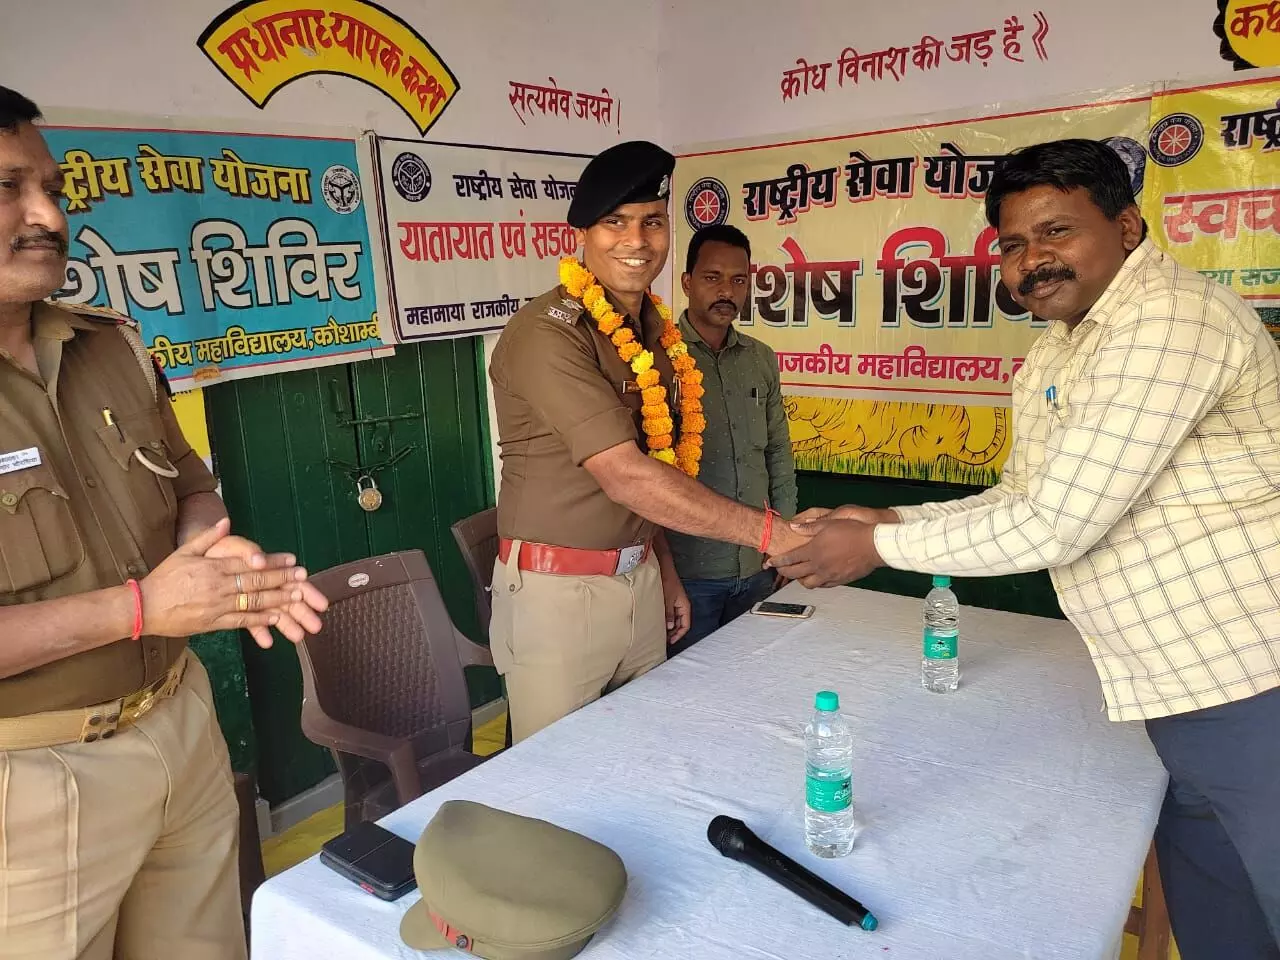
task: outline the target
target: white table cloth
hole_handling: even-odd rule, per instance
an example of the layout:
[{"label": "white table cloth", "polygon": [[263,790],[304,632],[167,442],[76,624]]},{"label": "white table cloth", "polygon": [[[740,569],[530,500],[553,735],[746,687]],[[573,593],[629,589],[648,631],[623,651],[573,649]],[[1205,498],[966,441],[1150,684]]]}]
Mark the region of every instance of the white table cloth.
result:
[{"label": "white table cloth", "polygon": [[[961,614],[961,687],[954,695],[927,694],[920,686],[921,600],[846,588],[808,592],[792,584],[780,597],[816,603],[817,613],[807,622],[746,615],[676,659],[384,819],[384,826],[413,841],[443,801],[461,797],[554,822],[606,843],[624,859],[631,883],[619,914],[580,955],[586,960],[777,960],[875,957],[885,960],[1110,960],[1114,955],[1164,792],[1166,776],[1140,725],[1106,721],[1098,681],[1079,636],[1066,622],[964,607]],[[382,960],[425,957],[400,943],[397,924],[418,893],[389,905],[365,893],[312,858],[267,882],[254,896],[252,949],[255,960]],[[830,862],[808,855],[803,842],[803,724],[820,689],[835,689],[855,733],[854,794],[860,831],[852,855]],[[843,926],[748,867],[723,858],[706,841],[706,826],[717,813],[739,817],[768,842],[861,900],[881,921],[874,934]]]}]

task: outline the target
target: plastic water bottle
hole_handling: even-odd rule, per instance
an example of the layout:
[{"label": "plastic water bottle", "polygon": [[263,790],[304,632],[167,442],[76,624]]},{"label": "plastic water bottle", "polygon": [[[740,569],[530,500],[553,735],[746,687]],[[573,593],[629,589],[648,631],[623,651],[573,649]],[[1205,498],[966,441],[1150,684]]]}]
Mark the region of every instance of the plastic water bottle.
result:
[{"label": "plastic water bottle", "polygon": [[933,576],[933,587],[924,600],[923,634],[922,684],[925,690],[936,693],[948,693],[957,690],[959,679],[958,643],[958,624],[959,606],[948,576]]},{"label": "plastic water bottle", "polygon": [[853,847],[855,830],[851,788],[853,743],[851,730],[839,713],[839,699],[836,693],[824,690],[815,696],[815,713],[805,728],[806,778],[805,836],[807,848],[818,857],[833,858],[847,855]]}]

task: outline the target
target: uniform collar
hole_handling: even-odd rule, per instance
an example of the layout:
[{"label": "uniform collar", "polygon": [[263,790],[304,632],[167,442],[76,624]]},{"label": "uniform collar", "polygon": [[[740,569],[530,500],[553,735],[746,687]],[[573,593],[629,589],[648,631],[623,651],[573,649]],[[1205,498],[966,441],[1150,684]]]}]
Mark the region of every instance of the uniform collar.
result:
[{"label": "uniform collar", "polygon": [[[56,390],[57,375],[60,368],[63,346],[75,336],[76,329],[86,329],[90,323],[76,317],[65,309],[44,301],[32,303],[31,320],[32,344],[40,375],[47,388]],[[6,352],[0,351],[5,361],[16,367],[26,376],[32,376],[31,372],[22,367]]]},{"label": "uniform collar", "polygon": [[[683,336],[686,341],[702,344],[706,349],[711,350],[689,319],[687,309],[681,313],[678,322],[678,326]],[[741,342],[736,326],[731,324],[724,345],[723,349],[737,347]]]},{"label": "uniform collar", "polygon": [[65,342],[73,338],[77,329],[91,329],[92,323],[79,317],[65,309],[45,301],[33,303],[32,318],[32,338],[55,340]]}]

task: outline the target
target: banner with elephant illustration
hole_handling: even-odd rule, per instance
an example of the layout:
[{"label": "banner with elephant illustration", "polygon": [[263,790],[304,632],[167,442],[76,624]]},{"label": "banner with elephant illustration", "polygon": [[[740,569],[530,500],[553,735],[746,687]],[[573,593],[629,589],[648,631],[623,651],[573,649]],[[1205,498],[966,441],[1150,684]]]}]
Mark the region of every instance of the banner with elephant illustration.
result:
[{"label": "banner with elephant illustration", "polygon": [[[1035,109],[1001,108],[869,132],[828,131],[788,137],[786,142],[713,144],[681,150],[674,190],[675,262],[679,263],[693,231],[708,224],[729,222],[745,231],[752,243],[752,287],[741,326],[777,351],[798,469],[987,485],[996,481],[1010,444],[1010,380],[1045,324],[1021,309],[1001,283],[996,233],[986,222],[983,203],[995,166],[1011,149],[1067,136],[1105,140],[1125,162],[1156,241],[1168,246],[1167,222],[1183,230],[1184,200],[1173,193],[1262,189],[1273,198],[1280,183],[1280,151],[1265,157],[1271,124],[1252,138],[1253,151],[1240,148],[1242,124],[1254,131],[1256,111],[1279,115],[1275,77],[1197,86],[1192,96],[1157,85],[1088,95]],[[1280,233],[1280,211],[1264,216],[1267,239],[1218,232],[1212,249],[1188,243],[1184,263],[1207,273],[1273,266],[1265,253]],[[1190,181],[1171,172],[1194,158],[1201,141],[1214,141],[1202,156],[1205,175],[1189,164]],[[1196,210],[1191,224],[1222,219]],[[1276,176],[1255,177],[1259,165],[1276,167]],[[1231,127],[1221,114],[1249,114]]]}]

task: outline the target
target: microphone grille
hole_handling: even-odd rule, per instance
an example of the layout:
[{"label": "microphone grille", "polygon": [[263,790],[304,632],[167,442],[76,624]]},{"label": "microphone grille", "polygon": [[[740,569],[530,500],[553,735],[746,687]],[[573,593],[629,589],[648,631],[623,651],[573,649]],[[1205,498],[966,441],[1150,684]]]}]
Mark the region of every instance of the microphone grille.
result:
[{"label": "microphone grille", "polygon": [[710,822],[707,833],[709,842],[718,850],[722,852],[729,848],[735,838],[739,837],[739,831],[746,825],[740,820],[723,815],[718,815]]}]

